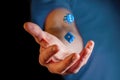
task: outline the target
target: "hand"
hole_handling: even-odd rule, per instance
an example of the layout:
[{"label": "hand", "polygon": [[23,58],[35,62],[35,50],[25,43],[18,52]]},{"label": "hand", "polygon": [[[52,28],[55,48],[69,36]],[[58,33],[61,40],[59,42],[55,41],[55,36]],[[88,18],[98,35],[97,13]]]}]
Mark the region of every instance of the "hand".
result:
[{"label": "hand", "polygon": [[[40,27],[35,24],[31,23],[32,22],[28,22],[24,24],[24,27],[26,31],[32,35],[35,39],[37,43],[41,45],[40,52],[39,60],[40,64],[47,67],[50,72],[60,74],[67,74],[74,73],[78,72],[81,67],[87,62],[92,52],[94,46],[94,42],[93,41],[89,41],[86,46],[82,51],[80,54],[72,53],[70,54],[72,55],[67,56],[65,59],[58,62],[54,62],[46,63],[47,59],[48,60],[54,55],[58,52],[60,52],[60,48],[61,50],[63,49],[65,50],[66,49],[64,44],[62,44],[62,42],[54,36],[48,33],[41,30]],[[60,45],[62,46],[59,46]]]}]

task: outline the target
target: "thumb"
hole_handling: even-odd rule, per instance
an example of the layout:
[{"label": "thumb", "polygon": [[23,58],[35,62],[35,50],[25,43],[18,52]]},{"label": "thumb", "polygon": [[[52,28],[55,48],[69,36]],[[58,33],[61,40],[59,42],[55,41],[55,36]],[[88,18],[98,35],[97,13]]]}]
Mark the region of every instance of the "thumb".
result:
[{"label": "thumb", "polygon": [[[36,42],[42,46],[43,45],[43,46],[47,44],[47,41],[45,39],[45,34],[43,30],[36,24],[31,22],[26,22],[26,24],[25,22],[23,26],[25,30],[26,31],[31,35],[33,36],[36,41]],[[41,45],[41,44],[42,44],[42,45]]]}]

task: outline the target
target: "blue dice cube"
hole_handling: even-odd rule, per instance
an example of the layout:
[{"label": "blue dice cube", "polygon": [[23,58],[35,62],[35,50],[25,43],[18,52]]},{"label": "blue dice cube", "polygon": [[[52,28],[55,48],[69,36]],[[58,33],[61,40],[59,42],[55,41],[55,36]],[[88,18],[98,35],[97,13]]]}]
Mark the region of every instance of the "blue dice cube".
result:
[{"label": "blue dice cube", "polygon": [[63,37],[70,43],[72,43],[73,42],[75,38],[73,34],[70,32],[69,32]]},{"label": "blue dice cube", "polygon": [[64,22],[68,22],[66,23],[70,24],[73,22],[74,22],[74,16],[72,14],[68,13],[65,17],[64,15]]}]

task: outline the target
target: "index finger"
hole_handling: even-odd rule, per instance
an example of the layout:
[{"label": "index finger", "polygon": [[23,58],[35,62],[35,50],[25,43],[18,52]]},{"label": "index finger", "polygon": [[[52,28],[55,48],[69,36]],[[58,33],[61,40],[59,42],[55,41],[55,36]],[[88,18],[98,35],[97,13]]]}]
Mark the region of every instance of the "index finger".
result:
[{"label": "index finger", "polygon": [[43,45],[44,42],[46,45],[47,42],[45,40],[45,36],[44,32],[38,25],[31,22],[28,22],[24,23],[24,29],[30,34],[34,37],[37,43]]}]

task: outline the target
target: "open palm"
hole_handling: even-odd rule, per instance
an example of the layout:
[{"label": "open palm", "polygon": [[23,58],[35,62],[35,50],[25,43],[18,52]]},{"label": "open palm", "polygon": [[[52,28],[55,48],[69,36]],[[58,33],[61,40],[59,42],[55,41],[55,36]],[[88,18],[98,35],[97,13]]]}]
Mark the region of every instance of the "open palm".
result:
[{"label": "open palm", "polygon": [[[81,67],[85,64],[86,64],[92,52],[94,46],[94,42],[90,40],[82,51],[78,54],[75,53],[77,52],[71,52],[71,50],[66,46],[56,37],[55,36],[44,31],[37,25],[33,23],[29,22],[27,22],[26,24],[25,22],[24,28],[26,31],[32,35],[38,44],[40,44],[41,48],[40,46],[40,52],[39,61],[41,65],[42,63],[42,65],[47,67],[48,68],[50,72],[60,74],[67,74],[74,73],[78,72]],[[51,61],[53,62],[50,62]]]}]

